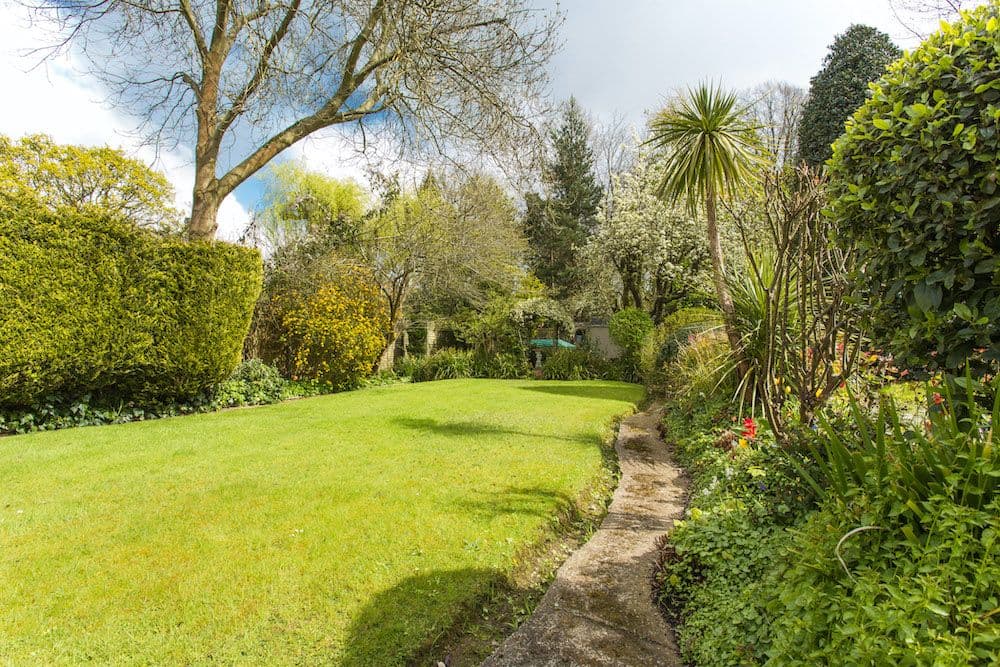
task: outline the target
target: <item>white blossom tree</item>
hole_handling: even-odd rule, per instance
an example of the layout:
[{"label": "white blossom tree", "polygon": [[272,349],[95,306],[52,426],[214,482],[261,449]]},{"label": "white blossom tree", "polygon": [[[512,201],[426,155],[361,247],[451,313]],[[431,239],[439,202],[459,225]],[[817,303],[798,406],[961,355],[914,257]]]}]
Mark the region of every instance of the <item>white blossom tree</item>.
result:
[{"label": "white blossom tree", "polygon": [[[600,224],[583,251],[590,268],[592,301],[608,303],[608,290],[618,290],[614,302],[617,307],[634,307],[644,309],[657,321],[670,312],[677,301],[691,292],[704,290],[710,286],[710,261],[708,245],[702,225],[697,218],[666,202],[655,193],[663,174],[646,153],[640,153],[629,171],[612,176],[614,197],[613,207],[606,196],[598,216]],[[614,277],[614,284],[609,284],[607,277],[610,272]]]}]

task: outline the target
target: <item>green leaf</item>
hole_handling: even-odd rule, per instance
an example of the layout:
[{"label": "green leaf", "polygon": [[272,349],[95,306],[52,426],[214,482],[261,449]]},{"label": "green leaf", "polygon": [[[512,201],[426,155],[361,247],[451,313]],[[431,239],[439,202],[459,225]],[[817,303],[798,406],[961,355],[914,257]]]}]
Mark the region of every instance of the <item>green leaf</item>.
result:
[{"label": "green leaf", "polygon": [[879,129],[884,130],[889,130],[891,127],[891,123],[888,119],[877,118],[873,120],[874,126]]}]

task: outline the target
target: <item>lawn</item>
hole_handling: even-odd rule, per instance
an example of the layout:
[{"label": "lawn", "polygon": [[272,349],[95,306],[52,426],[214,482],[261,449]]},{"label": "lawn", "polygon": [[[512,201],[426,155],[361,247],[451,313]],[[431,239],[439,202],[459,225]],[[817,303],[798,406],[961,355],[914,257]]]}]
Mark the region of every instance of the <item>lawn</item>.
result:
[{"label": "lawn", "polygon": [[519,552],[539,540],[557,513],[600,475],[603,443],[614,417],[630,411],[643,390],[620,383],[460,380],[378,388],[249,409],[114,426],[80,428],[0,439],[0,662],[27,664],[62,662],[168,663],[245,662],[389,665],[403,663],[412,651],[449,627],[464,605],[476,600],[496,577],[511,570]]}]

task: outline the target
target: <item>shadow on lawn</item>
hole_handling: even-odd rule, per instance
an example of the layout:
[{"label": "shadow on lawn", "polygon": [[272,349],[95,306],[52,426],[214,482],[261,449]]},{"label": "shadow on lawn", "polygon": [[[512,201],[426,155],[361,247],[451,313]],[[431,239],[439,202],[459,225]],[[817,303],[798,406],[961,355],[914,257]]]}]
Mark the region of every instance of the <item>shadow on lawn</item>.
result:
[{"label": "shadow on lawn", "polygon": [[634,402],[635,398],[635,387],[631,385],[607,384],[573,385],[563,385],[549,384],[540,386],[528,386],[520,387],[524,390],[554,395],[582,398]]},{"label": "shadow on lawn", "polygon": [[435,571],[406,578],[391,588],[376,595],[355,619],[349,628],[340,664],[351,667],[371,667],[377,665],[432,665],[449,657],[449,664],[478,664],[489,650],[488,640],[471,645],[461,639],[477,635],[484,636],[497,634],[482,617],[483,608],[489,609],[496,622],[506,622],[504,607],[527,592],[519,589],[498,570],[470,568],[451,571]]},{"label": "shadow on lawn", "polygon": [[503,491],[482,495],[481,499],[460,501],[455,504],[467,511],[492,518],[500,516],[515,514],[531,515],[543,518],[566,515],[574,516],[579,513],[573,500],[565,493],[537,486],[535,487],[510,487]]},{"label": "shadow on lawn", "polygon": [[588,444],[598,444],[592,435],[583,433],[575,436],[564,436],[514,429],[498,425],[476,421],[444,421],[431,418],[401,417],[393,417],[392,421],[402,427],[416,431],[430,431],[441,435],[457,437],[484,437],[500,435],[512,435],[549,440],[558,440]]}]

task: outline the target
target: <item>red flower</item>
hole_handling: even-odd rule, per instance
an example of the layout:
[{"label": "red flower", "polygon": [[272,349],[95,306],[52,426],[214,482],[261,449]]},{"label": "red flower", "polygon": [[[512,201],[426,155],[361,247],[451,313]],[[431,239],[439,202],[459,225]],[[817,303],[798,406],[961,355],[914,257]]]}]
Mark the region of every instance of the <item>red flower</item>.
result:
[{"label": "red flower", "polygon": [[755,439],[757,434],[757,427],[752,418],[748,417],[743,420],[743,427],[742,436],[750,440]]},{"label": "red flower", "polygon": [[940,405],[945,401],[940,393],[935,392],[933,395],[933,401],[935,405]]}]

